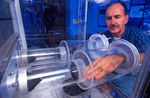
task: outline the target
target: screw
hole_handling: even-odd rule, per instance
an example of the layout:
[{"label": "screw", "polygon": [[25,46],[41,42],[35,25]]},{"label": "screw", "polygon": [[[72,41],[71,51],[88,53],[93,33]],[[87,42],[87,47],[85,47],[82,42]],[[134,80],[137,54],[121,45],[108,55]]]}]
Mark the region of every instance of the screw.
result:
[{"label": "screw", "polygon": [[17,87],[18,83],[13,83],[8,87],[11,88]]},{"label": "screw", "polygon": [[16,73],[12,72],[8,75],[11,76],[15,74]]}]

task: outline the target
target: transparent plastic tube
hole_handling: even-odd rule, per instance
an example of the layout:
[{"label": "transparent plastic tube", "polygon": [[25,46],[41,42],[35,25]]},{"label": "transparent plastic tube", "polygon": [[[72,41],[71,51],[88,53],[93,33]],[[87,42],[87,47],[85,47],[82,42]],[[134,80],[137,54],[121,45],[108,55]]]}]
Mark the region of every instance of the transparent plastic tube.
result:
[{"label": "transparent plastic tube", "polygon": [[62,46],[66,48],[66,50],[68,50],[71,55],[77,50],[81,50],[92,49],[100,49],[108,47],[109,41],[108,43],[108,39],[104,36],[106,35],[97,34],[93,34],[89,39],[90,40],[72,40],[64,41],[64,40],[60,42],[60,46]]},{"label": "transparent plastic tube", "polygon": [[34,49],[24,50],[16,51],[20,53],[20,56],[16,58],[20,58],[22,62],[22,64],[26,62],[27,62],[27,65],[32,66],[46,64],[54,63],[59,62],[66,62],[70,61],[69,55],[70,55],[68,51],[68,50],[65,49],[65,47],[63,47],[59,46],[61,47],[52,48],[38,49]]},{"label": "transparent plastic tube", "polygon": [[120,66],[119,67],[116,71],[117,72],[122,74],[129,73],[130,72],[134,74],[135,72],[136,74],[138,70],[136,69],[139,69],[140,65],[140,63],[139,65],[140,57],[139,53],[137,49],[134,45],[129,42],[125,40],[120,40],[122,39],[118,40],[117,40],[110,44],[109,47],[116,46],[114,47],[118,47],[122,49],[123,49],[124,53],[125,51],[126,57],[126,62],[124,63]]},{"label": "transparent plastic tube", "polygon": [[[46,66],[48,65],[42,66],[38,66],[30,67],[26,69],[27,83],[27,87],[28,91],[32,91],[34,89],[35,91],[39,91],[48,89],[52,90],[58,88],[75,83],[79,83],[83,81],[86,81],[86,77],[83,73],[82,75],[82,71],[86,69],[86,67],[83,62],[79,60],[74,60],[76,61],[69,62],[72,64],[61,63],[57,63],[52,66]],[[21,83],[23,81],[19,81],[21,85]]]},{"label": "transparent plastic tube", "polygon": [[[119,77],[128,73],[130,73],[134,71],[134,67],[135,69],[139,64],[139,54],[136,48],[135,47],[135,46],[128,42],[124,40],[117,40],[113,42],[112,42],[109,46],[108,48],[99,50],[94,50],[92,49],[83,51],[83,50],[76,51],[73,55],[72,59],[74,60],[78,60],[84,62],[84,64],[82,64],[87,66],[90,65],[92,72],[92,80],[88,81],[88,80],[78,83],[79,86],[83,89],[87,89],[97,85],[102,84],[107,81],[109,81]],[[126,57],[126,59],[125,63],[124,63],[114,71],[113,72],[106,75],[105,75],[103,79],[99,80],[94,80],[94,73],[92,65],[92,63],[95,59],[100,58],[104,56],[111,55],[111,54],[115,54],[122,55]],[[93,54],[98,54],[94,56],[93,55]],[[87,71],[85,70],[84,70],[85,72]]]}]

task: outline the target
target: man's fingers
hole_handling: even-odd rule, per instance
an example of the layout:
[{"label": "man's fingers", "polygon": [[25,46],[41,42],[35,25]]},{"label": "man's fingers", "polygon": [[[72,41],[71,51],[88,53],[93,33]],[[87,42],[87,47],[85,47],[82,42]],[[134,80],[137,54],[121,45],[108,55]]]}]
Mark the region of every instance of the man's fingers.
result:
[{"label": "man's fingers", "polygon": [[[95,65],[94,70],[94,77],[101,73],[102,71],[103,73],[103,70],[100,66],[96,67]],[[88,80],[91,80],[92,78],[92,72],[90,73],[88,73]]]},{"label": "man's fingers", "polygon": [[88,76],[92,74],[91,66],[89,65],[88,64],[87,73]]},{"label": "man's fingers", "polygon": [[96,67],[98,68],[94,70],[94,76],[95,76],[102,72],[104,70],[100,67]]},{"label": "man's fingers", "polygon": [[[97,59],[92,62],[92,67],[94,67],[94,65],[97,65],[95,64],[101,61],[100,59]],[[90,70],[91,68],[90,63],[87,67],[87,70]]]},{"label": "man's fingers", "polygon": [[[120,62],[124,62],[122,61],[118,61],[119,58],[121,58],[115,55],[109,55],[111,56],[106,56],[99,59],[97,59],[92,63],[92,67],[94,72],[94,76],[95,80],[98,80],[104,77],[106,74],[111,72],[115,70],[120,64]],[[89,81],[91,78],[92,80],[92,72],[91,67],[89,64],[87,68],[87,73]]]},{"label": "man's fingers", "polygon": [[[103,70],[101,69],[99,64],[101,64],[100,61],[101,63],[101,59],[95,59],[97,60],[93,61],[92,65],[94,73],[95,74],[97,74],[101,72]],[[92,79],[92,73],[91,66],[89,64],[87,67],[87,79],[90,80]],[[94,74],[94,76],[95,76],[95,75]]]},{"label": "man's fingers", "polygon": [[[99,62],[102,60],[96,60],[96,62],[95,60],[93,64],[92,62],[93,71],[95,72],[95,70],[97,70],[100,66],[101,63]],[[87,70],[88,74],[91,74],[92,72],[91,67],[92,66],[88,65]]]},{"label": "man's fingers", "polygon": [[99,80],[104,77],[107,73],[103,71],[104,72],[98,73],[100,74],[95,75],[94,79],[97,80]]},{"label": "man's fingers", "polygon": [[99,62],[103,59],[100,58],[95,60],[92,62],[92,65],[97,65],[95,64]]},{"label": "man's fingers", "polygon": [[[95,71],[94,75],[94,79],[97,80],[99,80],[103,78],[103,77],[108,73],[104,71],[100,72],[98,70],[96,71]],[[92,80],[92,74],[90,75],[88,75],[87,79],[90,80]]]},{"label": "man's fingers", "polygon": [[92,80],[92,74],[89,74],[87,77],[88,80]]},{"label": "man's fingers", "polygon": [[[102,70],[103,69],[98,66],[94,66],[93,68],[94,74],[100,73]],[[92,70],[91,69],[87,72],[88,76],[92,74]]]}]

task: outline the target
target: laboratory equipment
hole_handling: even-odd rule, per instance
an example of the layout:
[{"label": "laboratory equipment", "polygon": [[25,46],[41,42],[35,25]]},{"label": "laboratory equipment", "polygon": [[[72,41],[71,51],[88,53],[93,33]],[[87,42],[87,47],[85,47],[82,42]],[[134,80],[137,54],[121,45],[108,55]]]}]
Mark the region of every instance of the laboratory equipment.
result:
[{"label": "laboratory equipment", "polygon": [[63,41],[65,40],[61,41],[61,42],[59,47],[48,48],[38,49],[24,49],[16,51],[17,53],[18,51],[21,55],[16,58],[20,58],[22,62],[27,63],[28,66],[35,66],[45,64],[56,63],[65,62],[63,63],[68,62],[72,61],[71,60],[71,57],[74,52],[74,51],[78,50],[93,49],[100,49],[108,47],[108,39],[103,35],[98,34],[94,34],[88,39],[90,40],[73,40]]},{"label": "laboratory equipment", "polygon": [[60,42],[60,46],[66,47],[64,48],[69,52],[68,55],[70,52],[70,56],[72,56],[72,55],[76,50],[80,50],[93,49],[100,49],[108,47],[109,43],[107,37],[104,35],[98,34],[94,34],[90,36],[89,40],[68,40],[66,41],[64,40]]},{"label": "laboratory equipment", "polygon": [[[94,49],[78,50],[74,53],[71,61],[65,62],[41,63],[44,62],[49,59],[45,58],[44,58],[38,66],[30,66],[26,65],[25,67],[21,67],[13,72],[15,73],[8,76],[10,77],[7,77],[7,80],[14,80],[9,83],[8,82],[8,87],[15,87],[19,90],[17,90],[17,94],[18,94],[20,98],[23,95],[27,95],[23,98],[32,97],[29,95],[33,95],[32,92],[36,92],[49,91],[64,87],[76,83],[81,89],[86,90],[90,89],[92,87],[96,86],[105,82],[119,77],[126,74],[127,73],[131,73],[136,65],[138,65],[139,59],[139,55],[136,49],[133,45],[128,42],[124,40],[116,40],[107,47],[98,50]],[[113,72],[105,76],[102,80],[98,81],[94,81],[94,73],[92,63],[93,60],[107,55],[111,55],[112,54],[117,54],[124,55],[126,58],[126,62]],[[52,49],[43,50],[39,51],[26,51],[31,55],[28,55],[30,59],[28,61],[36,59],[33,57],[32,59],[32,56],[34,56],[38,55],[42,57],[45,52],[48,54],[50,53],[48,51],[56,49],[50,48]],[[21,60],[18,55],[21,57],[22,54],[17,52],[13,52],[16,53],[12,57],[12,61],[16,60],[20,60],[20,65],[24,63]],[[87,77],[87,71],[86,66],[90,64],[90,68],[92,71],[92,80],[88,80]],[[60,53],[60,49],[58,47],[58,51],[54,51],[59,54]],[[4,86],[3,85],[1,88],[1,89],[6,87]],[[92,55],[95,54],[96,51],[97,55]],[[55,62],[56,58],[54,57]],[[65,52],[62,54],[66,54]],[[38,54],[42,53],[41,54],[41,55]],[[126,66],[129,65],[131,66]]]},{"label": "laboratory equipment", "polygon": [[[52,90],[58,88],[59,88],[72,84],[76,83],[81,88],[84,90],[86,90],[90,89],[90,88],[111,80],[119,77],[128,73],[131,73],[136,66],[138,65],[139,61],[139,56],[138,52],[134,46],[130,43],[124,40],[117,40],[115,41],[109,45],[109,47],[99,50],[87,49],[89,50],[80,50],[76,51],[73,55],[72,61],[67,63],[53,63],[55,64],[51,66],[50,67],[48,63],[45,67],[45,65],[33,66],[19,69],[18,79],[19,91],[23,92],[25,91],[21,89],[25,87],[22,87],[22,84],[25,84],[23,85],[27,87],[26,92],[33,90],[37,91],[38,92],[42,90],[46,90],[47,89]],[[125,56],[126,60],[118,69],[111,73],[110,73],[107,75],[102,79],[98,81],[94,80],[94,73],[92,63],[92,61],[98,58],[100,58],[108,55],[112,55],[113,54],[117,54]],[[87,76],[87,65],[90,65],[90,69],[92,70],[92,80],[88,80]],[[93,56],[93,52],[95,52],[98,54],[95,56]],[[23,77],[24,81],[21,81]],[[132,60],[131,58],[132,56]]]},{"label": "laboratory equipment", "polygon": [[25,65],[32,66],[36,66],[40,65],[53,63],[66,62],[70,61],[70,57],[69,59],[70,55],[69,57],[70,54],[66,48],[60,46],[60,47],[47,48],[39,49],[24,49],[16,51],[17,52],[21,53],[19,54],[21,55],[15,57],[22,60],[20,61],[23,63],[28,63]]},{"label": "laboratory equipment", "polygon": [[[113,42],[108,46],[109,47],[104,49],[98,50],[87,50],[83,51],[83,50],[76,51],[73,55],[72,60],[82,61],[82,62],[80,66],[86,66],[90,65],[91,72],[92,76],[92,80],[88,81],[89,80],[78,83],[79,87],[86,90],[87,89],[88,89],[99,84],[103,84],[104,82],[109,81],[113,79],[117,78],[128,73],[136,73],[135,68],[136,68],[140,67],[139,62],[139,54],[137,50],[134,45],[125,40],[117,40]],[[93,61],[98,58],[101,58],[108,55],[113,55],[111,54],[115,54],[124,56],[126,60],[125,61],[124,63],[119,66],[116,70],[111,73],[108,74],[103,78],[99,81],[94,80],[94,72],[92,64]],[[93,55],[93,53],[96,54],[97,52],[97,55]],[[86,69],[85,72],[86,74]],[[110,66],[111,68],[111,65]]]},{"label": "laboratory equipment", "polygon": [[[70,64],[72,65],[68,64],[67,65],[62,63],[59,64],[57,63],[52,66],[46,66],[40,65],[42,66],[36,66],[32,67],[24,68],[19,69],[18,78],[18,83],[20,94],[29,94],[27,93],[33,90],[35,92],[39,92],[45,90],[52,90],[63,87],[64,86],[75,83],[76,83],[87,80],[86,79],[86,77],[83,77],[82,72],[85,68],[84,67],[86,66],[80,66],[82,62],[78,61],[74,61]],[[75,66],[75,63],[79,63],[77,64]]]}]

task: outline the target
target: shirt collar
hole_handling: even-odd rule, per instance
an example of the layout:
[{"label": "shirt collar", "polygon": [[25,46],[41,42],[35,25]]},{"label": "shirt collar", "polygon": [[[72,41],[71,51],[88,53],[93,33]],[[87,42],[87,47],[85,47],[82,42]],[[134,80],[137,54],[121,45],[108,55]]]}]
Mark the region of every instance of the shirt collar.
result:
[{"label": "shirt collar", "polygon": [[123,37],[124,39],[127,33],[127,28],[129,27],[125,26],[125,30],[121,38],[123,39]]},{"label": "shirt collar", "polygon": [[[126,35],[128,30],[126,29],[129,27],[125,26],[125,30],[123,34],[123,35],[119,38],[124,39]],[[108,35],[109,33],[109,38],[110,38],[112,39],[108,41],[111,42],[115,40],[110,32],[108,31],[109,32]]]}]

